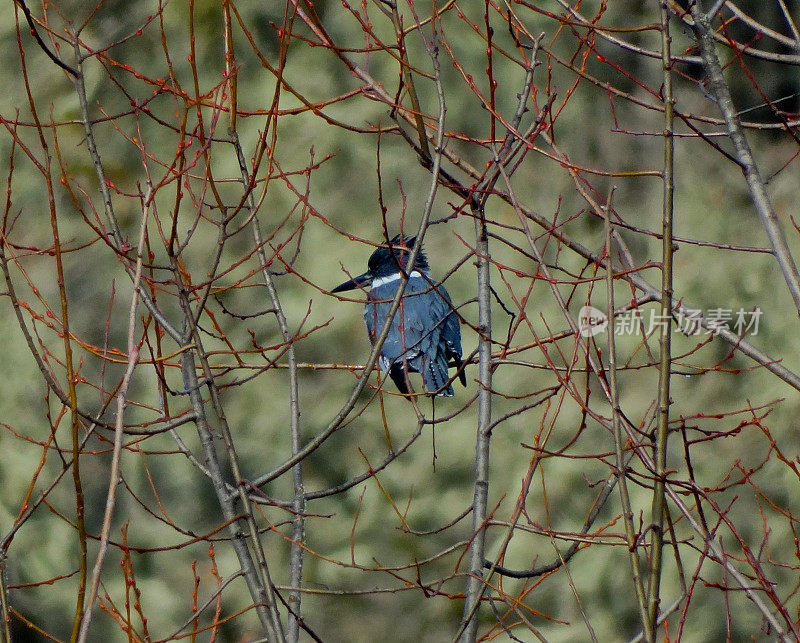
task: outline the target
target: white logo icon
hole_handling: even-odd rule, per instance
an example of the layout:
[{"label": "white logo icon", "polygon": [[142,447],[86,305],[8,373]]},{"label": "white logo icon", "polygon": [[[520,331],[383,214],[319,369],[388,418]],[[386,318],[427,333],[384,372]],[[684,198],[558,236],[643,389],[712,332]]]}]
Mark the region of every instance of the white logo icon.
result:
[{"label": "white logo icon", "polygon": [[588,305],[582,307],[579,312],[578,321],[579,331],[582,337],[591,337],[605,331],[608,325],[608,318],[604,312]]}]

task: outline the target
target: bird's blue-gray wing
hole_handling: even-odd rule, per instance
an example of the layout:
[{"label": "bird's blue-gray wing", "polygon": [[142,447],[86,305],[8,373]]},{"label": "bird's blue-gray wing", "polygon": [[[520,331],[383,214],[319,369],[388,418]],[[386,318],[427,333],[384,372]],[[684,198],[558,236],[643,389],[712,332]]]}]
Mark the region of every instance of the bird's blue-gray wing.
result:
[{"label": "bird's blue-gray wing", "polygon": [[[421,373],[426,391],[431,392],[441,389],[448,380],[448,358],[460,362],[461,350],[458,319],[453,312],[449,296],[443,286],[431,283],[422,277],[412,277],[409,281],[387,337],[381,349],[381,367],[387,371],[393,372],[393,379],[401,378],[398,369]],[[394,282],[371,289],[364,314],[371,341],[374,343],[384,324],[399,282]],[[448,385],[439,395],[453,395],[452,387]]]},{"label": "bird's blue-gray wing", "polygon": [[[452,305],[449,295],[443,285],[435,284],[431,289],[428,295],[430,305],[426,307],[428,318],[424,321],[425,326],[431,330],[421,342],[423,359],[421,371],[427,390],[432,391],[441,389],[449,379],[448,362],[452,357],[459,365],[461,354],[461,345],[460,328],[457,317],[453,311]],[[440,395],[449,396],[453,394],[453,387],[449,385],[441,391]]]},{"label": "bird's blue-gray wing", "polygon": [[[412,278],[407,285],[398,310],[391,324],[390,331],[381,349],[381,354],[390,364],[404,357],[409,361],[418,353],[424,330],[420,316],[422,302],[413,294],[421,290],[415,282],[424,280]],[[364,312],[365,319],[371,341],[374,343],[381,331],[391,307],[391,302],[396,293],[399,282],[395,281],[372,289],[369,294],[369,301]]]}]

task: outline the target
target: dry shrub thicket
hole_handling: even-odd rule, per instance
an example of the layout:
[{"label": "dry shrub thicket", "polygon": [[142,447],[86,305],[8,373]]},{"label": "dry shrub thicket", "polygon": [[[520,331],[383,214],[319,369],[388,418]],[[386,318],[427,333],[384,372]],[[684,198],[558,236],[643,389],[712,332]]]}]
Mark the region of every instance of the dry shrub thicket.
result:
[{"label": "dry shrub thicket", "polygon": [[[449,1],[235,2],[22,3],[3,8],[2,176],[6,186],[0,253],[3,316],[0,553],[4,640],[492,640],[698,640],[799,638],[798,462],[796,325],[800,302],[796,217],[799,40],[795,2]],[[363,295],[332,297],[329,288],[362,269],[373,248],[400,231],[424,239],[434,274],[450,291],[463,328],[468,386],[449,399],[401,398],[377,371],[359,319]]]}]

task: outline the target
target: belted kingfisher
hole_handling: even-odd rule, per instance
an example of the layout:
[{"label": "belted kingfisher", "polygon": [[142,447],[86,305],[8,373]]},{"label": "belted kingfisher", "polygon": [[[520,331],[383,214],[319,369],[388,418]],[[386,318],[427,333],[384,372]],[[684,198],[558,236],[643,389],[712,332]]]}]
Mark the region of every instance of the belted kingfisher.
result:
[{"label": "belted kingfisher", "polygon": [[[461,334],[458,317],[454,311],[450,297],[443,285],[430,279],[428,273],[429,265],[425,255],[421,250],[409,272],[408,259],[416,241],[416,237],[404,238],[398,234],[385,246],[377,248],[368,259],[368,271],[335,287],[331,292],[336,293],[370,286],[364,316],[370,340],[374,344],[385,322],[400,283],[402,273],[408,279],[400,304],[380,352],[379,363],[382,370],[388,373],[401,393],[408,394],[410,390],[406,372],[420,372],[426,393],[449,397],[453,395],[453,388],[448,382],[448,365],[461,369],[462,364]],[[458,372],[459,380],[466,386],[464,370]]]}]

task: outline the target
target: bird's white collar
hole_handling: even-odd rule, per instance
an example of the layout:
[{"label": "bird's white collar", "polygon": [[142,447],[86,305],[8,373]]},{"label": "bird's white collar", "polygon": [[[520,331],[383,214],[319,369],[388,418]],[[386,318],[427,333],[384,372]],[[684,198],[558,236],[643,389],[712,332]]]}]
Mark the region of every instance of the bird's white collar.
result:
[{"label": "bird's white collar", "polygon": [[[376,288],[391,282],[400,280],[402,274],[398,272],[388,276],[384,277],[380,277],[372,281],[371,286],[372,289]],[[409,278],[418,277],[423,277],[423,274],[419,271],[415,270],[410,273]]]}]

